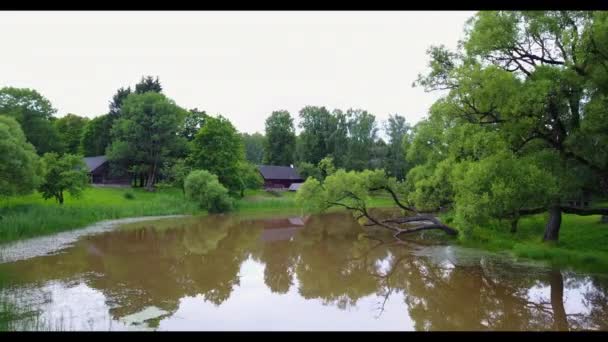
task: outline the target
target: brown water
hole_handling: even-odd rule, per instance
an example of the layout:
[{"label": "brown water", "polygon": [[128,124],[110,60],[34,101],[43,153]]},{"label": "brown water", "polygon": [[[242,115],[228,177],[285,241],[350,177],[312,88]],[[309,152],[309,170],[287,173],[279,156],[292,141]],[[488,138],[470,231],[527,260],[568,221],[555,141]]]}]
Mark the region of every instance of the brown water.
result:
[{"label": "brown water", "polygon": [[11,329],[90,330],[576,330],[582,329],[608,330],[608,279],[600,275],[580,274],[532,263],[521,263],[504,256],[446,245],[430,244],[397,244],[387,238],[385,242],[365,237],[365,231],[347,214],[338,213],[318,216],[263,219],[241,218],[229,215],[198,218],[181,218],[129,224],[115,230],[81,238],[71,246],[53,254],[0,264],[0,273],[10,277],[1,294],[19,312],[37,312],[34,319],[30,316],[12,321]]}]

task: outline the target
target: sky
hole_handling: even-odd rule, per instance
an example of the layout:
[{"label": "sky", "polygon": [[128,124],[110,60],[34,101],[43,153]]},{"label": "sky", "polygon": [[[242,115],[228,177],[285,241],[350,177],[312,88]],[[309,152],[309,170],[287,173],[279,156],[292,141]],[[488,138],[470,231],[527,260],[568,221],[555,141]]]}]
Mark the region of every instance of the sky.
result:
[{"label": "sky", "polygon": [[423,118],[432,104],[441,94],[424,92],[422,88],[412,86],[418,74],[426,72],[429,59],[425,51],[432,45],[443,44],[453,49],[463,36],[464,23],[474,12],[459,11],[447,12],[374,12],[335,11],[319,12],[246,11],[238,12],[76,12],[10,12],[0,12],[0,29],[3,33],[0,57],[0,87],[9,86],[35,89],[51,101],[59,117],[69,113],[90,117],[107,114],[109,101],[118,88],[135,85],[143,75],[159,76],[165,94],[186,109],[197,108],[213,115],[221,114],[230,119],[240,132],[264,132],[264,121],[274,110],[288,110],[297,122],[298,111],[306,105],[324,106],[330,109],[364,108],[383,122],[391,114],[400,114],[413,124]]}]

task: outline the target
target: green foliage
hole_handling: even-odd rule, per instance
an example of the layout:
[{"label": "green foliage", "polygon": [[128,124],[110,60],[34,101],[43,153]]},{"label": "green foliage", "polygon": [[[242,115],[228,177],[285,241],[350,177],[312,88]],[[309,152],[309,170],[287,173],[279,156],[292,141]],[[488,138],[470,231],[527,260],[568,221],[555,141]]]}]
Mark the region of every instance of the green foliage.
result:
[{"label": "green foliage", "polygon": [[47,152],[62,152],[61,140],[51,120],[56,111],[52,106],[50,101],[33,89],[24,89],[9,87],[5,87],[0,90],[0,115],[5,115],[14,118],[20,125],[28,141],[35,147],[38,154],[41,155]]},{"label": "green foliage", "polygon": [[[245,157],[247,161],[255,165],[259,165],[262,164],[265,152],[264,148],[265,140],[265,136],[257,132],[253,134],[242,133],[241,135],[245,151]],[[295,137],[294,139],[294,157],[295,155]]]},{"label": "green foliage", "polygon": [[294,163],[295,143],[296,145],[295,131],[293,119],[288,111],[283,110],[281,111],[274,111],[266,120],[265,125],[264,158],[264,163],[271,165],[279,165],[286,166]]},{"label": "green foliage", "polygon": [[193,141],[192,152],[189,158],[189,164],[196,168],[207,170],[212,173],[218,175],[219,181],[233,193],[240,192],[243,188],[243,182],[241,178],[240,171],[242,170],[239,166],[245,159],[242,141],[237,131],[230,121],[222,116],[215,117],[209,117],[203,127],[196,135]]},{"label": "green foliage", "polygon": [[143,76],[140,81],[140,82],[136,84],[135,89],[135,93],[138,94],[143,94],[147,92],[152,92],[161,93],[162,91],[162,87],[158,77],[155,78],[151,76]]},{"label": "green foliage", "polygon": [[0,196],[4,197],[29,193],[36,188],[40,180],[40,168],[39,159],[33,146],[25,140],[26,138],[20,126],[16,120],[10,117],[0,115]]},{"label": "green foliage", "polygon": [[482,11],[469,21],[465,37],[458,52],[451,52],[443,47],[433,47],[429,51],[431,61],[429,74],[419,77],[418,83],[428,90],[441,89],[448,90],[447,95],[434,104],[429,117],[415,127],[415,138],[404,144],[408,161],[416,166],[408,173],[407,180],[411,200],[418,205],[438,206],[442,203],[455,205],[455,222],[460,225],[479,226],[507,217],[517,220],[520,209],[546,207],[562,202],[587,190],[599,195],[606,192],[604,184],[608,184],[608,158],[603,142],[608,142],[608,130],[603,129],[608,118],[604,99],[608,95],[604,86],[606,58],[602,51],[608,44],[608,35],[595,30],[606,27],[606,16],[588,12],[559,11],[517,12]]},{"label": "green foliage", "polygon": [[124,88],[120,87],[117,91],[110,102],[109,108],[109,112],[108,114],[112,121],[120,116],[120,112],[122,105],[124,101],[132,92],[130,87]]},{"label": "green foliage", "polygon": [[113,138],[112,142],[107,151],[108,159],[114,162],[120,163],[129,167],[138,166],[146,171],[146,186],[148,190],[152,190],[159,170],[162,164],[170,158],[184,153],[186,146],[185,139],[178,135],[179,126],[185,115],[185,110],[176,105],[173,101],[162,94],[150,91],[142,94],[131,94],[124,100],[121,110],[121,117],[114,122],[111,133]]},{"label": "green foliage", "polygon": [[299,174],[302,178],[302,179],[306,179],[310,177],[314,178],[318,180],[322,179],[320,170],[317,166],[311,163],[306,162],[302,162],[297,165],[297,169]]},{"label": "green foliage", "polygon": [[52,152],[45,154],[42,158],[44,173],[44,179],[39,189],[44,199],[55,198],[59,204],[63,204],[64,200],[64,192],[69,192],[72,197],[78,198],[88,183],[88,177],[85,164],[81,157],[76,155],[66,154],[61,156]]},{"label": "green foliage", "polygon": [[84,127],[82,133],[79,152],[85,156],[95,156],[104,155],[107,147],[109,146],[111,140],[110,133],[113,121],[111,115],[102,115],[94,118],[87,122]]},{"label": "green foliage", "polygon": [[370,162],[372,155],[372,148],[376,140],[378,131],[374,115],[371,114],[364,110],[358,109],[349,109],[346,114],[348,131],[348,145],[347,156],[345,162],[345,168],[352,170],[363,170],[371,166]]},{"label": "green foliage", "polygon": [[66,153],[77,154],[80,152],[80,147],[81,139],[85,127],[90,119],[73,114],[68,114],[54,121],[54,125],[58,133],[65,151]]},{"label": "green foliage", "polygon": [[163,169],[163,173],[165,177],[164,182],[168,183],[173,187],[181,189],[184,189],[184,182],[186,177],[193,169],[186,163],[185,159],[178,159],[164,170]]},{"label": "green foliage", "polygon": [[324,157],[318,164],[318,168],[320,172],[321,178],[324,179],[329,176],[335,173],[336,169],[332,157]]},{"label": "green foliage", "polygon": [[310,163],[304,162],[300,163],[297,167],[298,172],[303,179],[307,179],[308,177],[312,177],[318,180],[323,180],[329,175],[333,174],[336,170],[334,163],[334,158],[327,156],[319,161],[319,162],[316,166]]},{"label": "green foliage", "polygon": [[504,152],[485,158],[478,162],[462,163],[458,166],[453,182],[454,186],[456,215],[455,220],[457,225],[469,229],[474,226],[482,227],[492,224],[492,218],[507,218],[522,209],[542,207],[549,204],[558,193],[558,186],[555,178],[545,172],[535,161],[523,158],[519,158],[509,152]]},{"label": "green foliage", "polygon": [[264,181],[257,167],[250,163],[243,161],[239,162],[239,174],[242,181],[243,185],[242,189],[259,189],[264,185]]},{"label": "green foliage", "polygon": [[300,119],[299,126],[303,129],[300,135],[301,143],[301,160],[311,163],[316,164],[324,157],[334,152],[333,137],[336,131],[337,119],[324,107],[305,106],[299,113]]},{"label": "green foliage", "polygon": [[181,126],[180,135],[188,141],[192,141],[199,130],[204,126],[205,120],[209,117],[205,111],[200,111],[196,108],[188,111],[185,117]]},{"label": "green foliage", "polygon": [[323,182],[311,177],[308,178],[301,186],[296,195],[296,203],[306,211],[317,212],[326,210],[332,207],[359,208],[366,208],[370,206],[370,201],[375,192],[378,187],[386,186],[396,189],[399,183],[393,178],[388,178],[383,170],[347,171],[343,169],[339,169],[326,177]]},{"label": "green foliage", "polygon": [[201,209],[205,209],[211,213],[219,213],[228,211],[232,209],[233,205],[227,189],[219,183],[217,176],[205,170],[194,170],[186,178],[184,183],[185,193],[187,198],[198,203]]},{"label": "green foliage", "polygon": [[131,192],[125,192],[123,195],[124,198],[130,200],[131,200],[135,199],[135,195]]}]

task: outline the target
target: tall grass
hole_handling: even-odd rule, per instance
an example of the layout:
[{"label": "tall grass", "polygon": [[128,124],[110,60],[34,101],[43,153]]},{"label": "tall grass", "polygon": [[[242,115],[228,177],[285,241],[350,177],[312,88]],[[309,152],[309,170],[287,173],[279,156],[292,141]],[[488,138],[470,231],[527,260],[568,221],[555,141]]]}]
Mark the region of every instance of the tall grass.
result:
[{"label": "tall grass", "polygon": [[[185,200],[181,192],[175,189],[167,189],[154,193],[149,193],[141,189],[87,188],[81,198],[71,198],[68,193],[64,204],[60,205],[52,200],[46,201],[37,193],[26,196],[12,198],[0,208],[0,242],[6,242],[41,235],[45,235],[81,227],[103,220],[142,216],[182,214],[191,214],[199,211],[194,203]],[[128,199],[123,195],[127,192],[134,193],[133,199]]]}]

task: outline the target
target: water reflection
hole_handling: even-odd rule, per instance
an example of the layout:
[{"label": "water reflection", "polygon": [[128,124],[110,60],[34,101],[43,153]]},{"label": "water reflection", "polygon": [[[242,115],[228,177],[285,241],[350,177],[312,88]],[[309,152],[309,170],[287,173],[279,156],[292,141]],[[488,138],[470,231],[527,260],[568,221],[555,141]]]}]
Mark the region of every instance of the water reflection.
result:
[{"label": "water reflection", "polygon": [[[366,237],[365,232],[348,214],[335,213],[315,216],[256,219],[227,215],[134,223],[112,232],[86,237],[60,253],[0,265],[0,272],[11,275],[10,281],[2,293],[16,305],[38,309],[50,329],[103,330],[141,329],[180,330],[302,330],[549,330],[608,329],[608,281],[605,277],[581,274],[513,261],[505,257],[444,245],[427,245],[387,242]],[[40,329],[15,322],[15,329]]]}]

